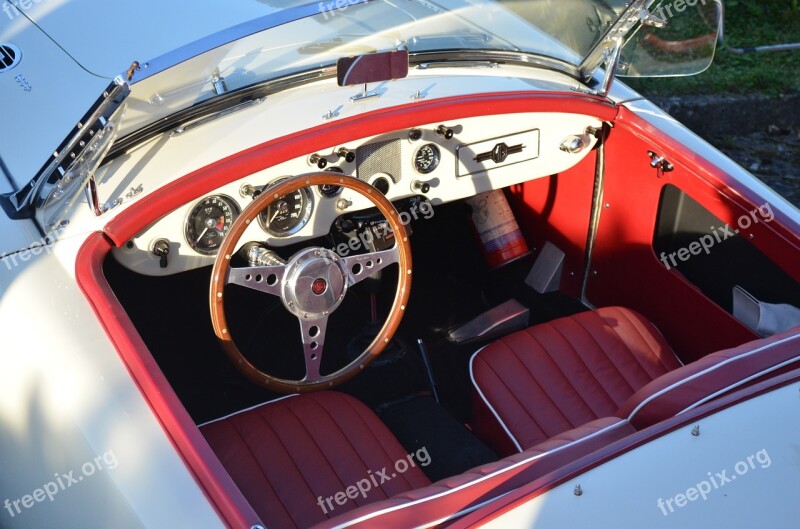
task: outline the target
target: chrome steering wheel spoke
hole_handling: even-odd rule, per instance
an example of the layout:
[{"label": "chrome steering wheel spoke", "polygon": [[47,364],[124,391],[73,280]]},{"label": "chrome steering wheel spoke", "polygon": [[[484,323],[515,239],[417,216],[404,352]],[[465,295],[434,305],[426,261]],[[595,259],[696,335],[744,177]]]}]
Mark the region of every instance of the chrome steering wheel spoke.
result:
[{"label": "chrome steering wheel spoke", "polygon": [[322,378],[320,371],[328,320],[328,316],[326,315],[313,319],[307,319],[300,317],[298,319],[300,323],[304,353],[306,372],[303,382],[317,382]]},{"label": "chrome steering wheel spoke", "polygon": [[[412,267],[411,250],[407,232],[393,204],[366,182],[343,174],[317,172],[293,177],[274,183],[251,202],[234,222],[219,247],[211,275],[209,305],[213,329],[221,347],[242,373],[255,383],[270,390],[290,393],[329,389],[359,373],[384,350],[399,326],[409,298]],[[258,265],[232,268],[231,258],[236,252],[248,227],[278,198],[302,189],[322,185],[346,188],[370,201],[386,219],[395,237],[395,246],[389,249],[346,258],[329,248],[309,247],[298,251],[285,261],[259,245],[248,248],[247,262]],[[239,348],[232,334],[226,314],[227,297],[223,293],[230,283],[278,297],[286,310],[299,320],[304,354],[305,374],[304,379],[285,379],[266,372],[250,362]],[[378,273],[392,263],[398,263],[400,270],[390,311],[376,337],[358,356],[331,373],[321,374],[321,365],[329,316],[343,303],[349,287]]]},{"label": "chrome steering wheel spoke", "polygon": [[286,272],[286,265],[270,265],[266,266],[250,266],[238,268],[230,268],[225,284],[234,284],[280,297],[282,290],[282,285]]},{"label": "chrome steering wheel spoke", "polygon": [[347,272],[348,286],[352,286],[369,277],[373,276],[391,264],[399,262],[399,247],[396,245],[390,249],[378,251],[360,255],[351,256],[343,258],[345,268]]}]

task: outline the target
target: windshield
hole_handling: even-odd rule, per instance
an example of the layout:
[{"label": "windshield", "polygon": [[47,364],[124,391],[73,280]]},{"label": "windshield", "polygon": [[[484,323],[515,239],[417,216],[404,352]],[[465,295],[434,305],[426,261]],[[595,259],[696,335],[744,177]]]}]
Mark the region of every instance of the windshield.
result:
[{"label": "windshield", "polygon": [[[223,89],[230,91],[273,79],[332,65],[340,57],[393,49],[404,46],[412,53],[454,50],[497,50],[527,53],[559,61],[567,65],[578,65],[629,2],[592,0],[438,0],[337,0],[319,3],[312,14],[239,39],[201,54],[157,75],[135,84],[120,131],[123,135],[177,111],[214,97]],[[302,2],[284,3],[286,11],[297,8]]]}]

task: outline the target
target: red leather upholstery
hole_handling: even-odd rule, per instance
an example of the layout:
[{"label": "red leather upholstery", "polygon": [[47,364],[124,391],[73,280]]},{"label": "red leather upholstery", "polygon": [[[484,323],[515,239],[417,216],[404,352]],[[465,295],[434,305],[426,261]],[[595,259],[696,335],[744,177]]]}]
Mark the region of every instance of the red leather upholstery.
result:
[{"label": "red leather upholstery", "polygon": [[800,327],[766,339],[749,342],[738,347],[713,353],[662,376],[640,389],[622,405],[615,415],[629,420],[636,429],[644,428],[697,406],[715,397],[781,372],[797,368],[800,363]]},{"label": "red leather upholstery", "polygon": [[[692,364],[672,370],[646,385],[606,417],[593,420],[576,428],[558,434],[537,445],[493,463],[481,466],[463,474],[442,480],[427,487],[402,493],[389,499],[362,507],[317,525],[313,529],[370,529],[374,527],[417,527],[468,512],[483,503],[542,477],[557,469],[592,453],[645,427],[743,386],[797,366],[800,361],[800,328],[785,334],[748,343],[736,348],[714,353]],[[609,314],[621,309],[601,309],[601,318],[608,322]],[[642,317],[625,310],[630,317],[642,322]],[[669,359],[664,364],[678,365],[677,359]],[[658,332],[645,322],[649,332]]]},{"label": "red leather upholstery", "polygon": [[[417,466],[411,466],[403,473],[394,472],[395,462],[407,458],[407,452],[374,413],[356,399],[344,394],[333,392],[320,392],[281,399],[202,426],[202,432],[226,469],[256,512],[270,529],[305,528],[363,505],[429,485],[430,481]],[[337,504],[335,498],[328,505],[325,500],[375,474],[378,485],[371,487],[365,498],[358,494],[356,499],[346,498],[344,505]],[[397,476],[382,483],[379,472],[389,470]]]},{"label": "red leather upholstery", "polygon": [[[510,415],[523,408],[537,429],[525,438],[524,421],[510,423],[522,440],[544,435],[549,437],[519,453],[431,485],[417,466],[395,474],[391,466],[407,457],[405,451],[375,415],[360,402],[342,393],[324,392],[282,399],[203,426],[202,432],[249,502],[269,527],[329,529],[424,526],[462,514],[572,462],[646,427],[732,390],[800,364],[800,329],[713,354],[682,368],[654,326],[632,310],[609,308],[550,322],[507,337],[473,357],[473,376],[485,393],[514,401],[514,406],[503,407],[510,400],[490,401],[495,410]],[[384,470],[396,476],[377,485],[363,497],[359,495],[327,510],[325,500]],[[594,413],[606,415],[551,434],[547,433]],[[550,425],[545,421],[553,416],[559,419]]]},{"label": "red leather upholstery", "polygon": [[491,344],[473,356],[471,366],[473,381],[477,390],[474,401],[473,426],[475,432],[501,454],[512,453],[538,444],[561,433],[602,417],[612,416],[631,395],[656,378],[679,367],[680,363],[663,337],[653,324],[635,311],[618,307],[608,307],[556,320],[514,333]]},{"label": "red leather upholstery", "polygon": [[436,521],[452,517],[457,513],[464,513],[490,500],[539,478],[556,469],[634,432],[633,428],[625,421],[618,418],[603,418],[563,433],[537,446],[495,462],[478,467],[460,475],[441,480],[427,487],[407,492],[386,500],[353,510],[341,516],[316,525],[313,529],[372,529],[378,527],[424,527]]}]

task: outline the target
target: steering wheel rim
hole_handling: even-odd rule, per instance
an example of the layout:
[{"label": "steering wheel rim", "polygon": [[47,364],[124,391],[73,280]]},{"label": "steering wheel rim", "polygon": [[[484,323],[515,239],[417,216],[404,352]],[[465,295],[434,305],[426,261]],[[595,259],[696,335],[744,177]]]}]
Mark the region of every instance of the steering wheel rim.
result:
[{"label": "steering wheel rim", "polygon": [[[270,185],[248,205],[232,225],[219,250],[213,266],[209,294],[209,300],[213,330],[221,346],[237,368],[250,380],[270,390],[288,393],[328,389],[347,380],[362,370],[384,350],[399,326],[409,298],[412,273],[411,251],[407,231],[392,203],[373,187],[357,178],[329,172],[316,172],[288,178]],[[245,231],[271,202],[300,189],[320,185],[334,185],[353,190],[368,199],[384,215],[394,235],[395,246],[387,250],[345,257],[325,248],[311,247],[298,252],[284,264],[232,268],[231,259]],[[299,318],[307,375],[301,380],[282,379],[269,374],[256,367],[241,353],[230,332],[225,312],[225,286],[233,283],[280,297],[286,309]],[[328,316],[339,306],[348,288],[396,262],[399,267],[396,291],[389,314],[375,338],[359,356],[342,368],[326,375],[319,374]]]}]

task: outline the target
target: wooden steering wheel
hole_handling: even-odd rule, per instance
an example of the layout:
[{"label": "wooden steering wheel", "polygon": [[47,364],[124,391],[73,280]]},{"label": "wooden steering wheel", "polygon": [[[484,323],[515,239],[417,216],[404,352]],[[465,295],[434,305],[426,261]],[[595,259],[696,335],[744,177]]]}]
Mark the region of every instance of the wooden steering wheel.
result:
[{"label": "wooden steering wheel", "polygon": [[[384,350],[399,326],[409,298],[412,271],[410,247],[407,232],[393,205],[375,188],[355,178],[335,173],[326,172],[301,175],[277,182],[264,189],[242,213],[232,225],[218,252],[212,272],[209,299],[213,329],[223,349],[242,373],[254,382],[271,390],[289,393],[327,389],[345,381],[361,371]],[[260,266],[231,267],[231,259],[245,230],[271,202],[307,186],[332,185],[356,191],[374,204],[386,219],[394,235],[395,245],[385,250],[342,258],[330,248],[310,247],[299,251],[287,261]],[[276,377],[262,371],[244,357],[231,335],[225,314],[225,286],[235,284],[279,297],[285,308],[299,320],[307,374],[300,380],[289,380]],[[330,374],[322,375],[320,369],[329,315],[339,307],[349,288],[394,263],[398,263],[399,269],[396,291],[389,315],[375,338],[362,353],[346,366]]]}]

